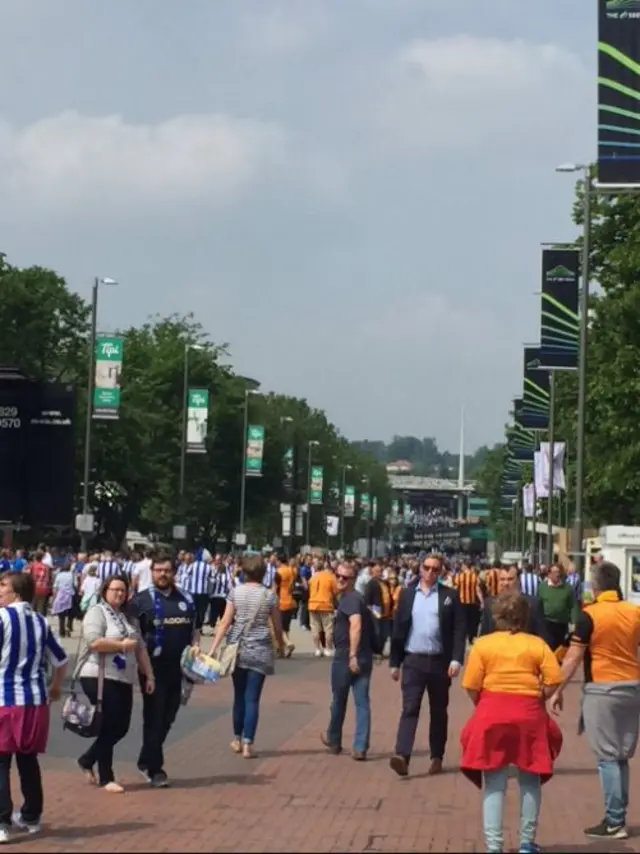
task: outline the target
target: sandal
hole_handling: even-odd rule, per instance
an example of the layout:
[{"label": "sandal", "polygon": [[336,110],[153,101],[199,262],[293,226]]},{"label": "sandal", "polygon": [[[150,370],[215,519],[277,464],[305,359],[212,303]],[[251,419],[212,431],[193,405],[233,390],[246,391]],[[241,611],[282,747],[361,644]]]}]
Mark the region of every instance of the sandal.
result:
[{"label": "sandal", "polygon": [[242,753],[242,745],[240,739],[235,739],[230,743],[230,747],[233,753],[238,754]]}]

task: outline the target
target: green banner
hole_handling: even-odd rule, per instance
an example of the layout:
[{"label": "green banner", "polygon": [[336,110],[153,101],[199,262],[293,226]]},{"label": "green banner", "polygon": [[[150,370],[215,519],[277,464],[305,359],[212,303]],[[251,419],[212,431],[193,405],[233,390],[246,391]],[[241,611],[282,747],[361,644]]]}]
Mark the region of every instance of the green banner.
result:
[{"label": "green banner", "polygon": [[345,518],[352,518],[355,514],[355,486],[345,486],[344,503],[344,514]]},{"label": "green banner", "polygon": [[411,507],[408,501],[404,500],[403,517],[404,523],[408,525],[411,521],[412,515]]},{"label": "green banner", "polygon": [[265,431],[263,426],[257,425],[249,425],[247,433],[245,475],[248,476],[258,477],[262,476],[264,448],[264,439]]},{"label": "green banner", "polygon": [[372,519],[374,522],[377,521],[378,513],[378,503],[377,498],[375,495],[372,500]]},{"label": "green banner", "polygon": [[285,452],[283,459],[284,481],[284,487],[288,490],[292,490],[294,486],[294,447],[289,447]]},{"label": "green banner", "polygon": [[370,516],[370,498],[369,493],[361,493],[360,501],[361,519],[368,520]]},{"label": "green banner", "polygon": [[391,516],[394,521],[398,519],[399,515],[399,500],[393,500],[391,506]]},{"label": "green banner", "polygon": [[208,389],[189,389],[188,394],[186,453],[206,453],[205,441],[208,430],[209,395]]},{"label": "green banner", "polygon": [[117,420],[119,416],[124,339],[120,337],[101,337],[96,340],[94,389],[93,396],[93,418],[103,420]]},{"label": "green banner", "polygon": [[314,466],[311,468],[309,490],[309,503],[315,505],[323,504],[323,466]]}]

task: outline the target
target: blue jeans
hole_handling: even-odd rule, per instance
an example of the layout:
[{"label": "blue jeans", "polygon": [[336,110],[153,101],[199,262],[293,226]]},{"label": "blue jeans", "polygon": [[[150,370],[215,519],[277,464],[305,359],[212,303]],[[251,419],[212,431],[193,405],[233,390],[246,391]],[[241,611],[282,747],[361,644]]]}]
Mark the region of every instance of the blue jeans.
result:
[{"label": "blue jeans", "polygon": [[[503,828],[503,813],[504,801],[508,780],[508,766],[496,771],[483,773],[483,818],[485,841],[488,852],[502,852],[504,843]],[[520,794],[520,847],[535,842],[541,803],[541,783],[540,776],[518,771]]]},{"label": "blue jeans", "polygon": [[629,797],[629,761],[599,760],[598,765],[599,774],[604,796],[605,808],[605,817],[607,824],[611,827],[618,827],[625,826]]},{"label": "blue jeans", "polygon": [[247,744],[253,744],[257,729],[259,717],[259,707],[261,695],[266,675],[258,672],[237,666],[232,675],[234,691],[233,712],[233,727],[235,737]]},{"label": "blue jeans", "polygon": [[327,733],[327,738],[330,744],[337,747],[342,747],[342,734],[350,689],[352,692],[355,705],[355,731],[353,743],[354,752],[367,752],[369,748],[371,724],[370,691],[370,685],[372,666],[372,661],[360,661],[360,674],[353,674],[349,669],[348,660],[341,657],[335,657],[332,663],[331,677],[332,699],[330,710],[330,721]]}]

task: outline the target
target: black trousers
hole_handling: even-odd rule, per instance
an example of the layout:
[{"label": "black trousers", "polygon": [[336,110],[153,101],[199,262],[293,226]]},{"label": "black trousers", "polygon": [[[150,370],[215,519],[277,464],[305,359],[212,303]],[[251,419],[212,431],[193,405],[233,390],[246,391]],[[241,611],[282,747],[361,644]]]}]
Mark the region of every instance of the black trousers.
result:
[{"label": "black trousers", "polygon": [[154,693],[149,695],[144,692],[144,685],[141,684],[143,695],[143,742],[138,759],[138,767],[148,773],[151,777],[164,770],[164,757],[163,746],[176,717],[181,701],[182,674],[178,667],[171,667],[168,673],[165,665],[154,666],[156,683]]},{"label": "black trousers", "polygon": [[[41,773],[37,755],[16,754],[16,761],[24,803],[21,810],[21,817],[25,822],[36,824],[40,821],[43,810],[43,791]],[[11,795],[10,772],[13,755],[3,753],[0,757],[0,825],[11,826],[13,806]]]},{"label": "black trousers", "polygon": [[215,627],[218,620],[222,618],[226,605],[226,599],[223,597],[212,597],[209,601],[209,625],[213,628]]},{"label": "black trousers", "polygon": [[71,635],[73,630],[74,616],[73,608],[71,608],[64,612],[63,612],[58,615],[59,627],[59,636],[64,637],[67,635]]},{"label": "black trousers", "polygon": [[195,607],[195,625],[196,631],[200,631],[203,626],[209,604],[209,596],[206,594],[194,594],[193,598]]},{"label": "black trousers", "polygon": [[479,605],[475,604],[463,604],[462,607],[464,615],[465,621],[467,638],[470,644],[474,642],[478,634],[481,612]]},{"label": "black trousers", "polygon": [[[133,704],[133,685],[112,679],[105,679],[103,694],[103,714],[99,735],[90,747],[78,760],[80,767],[90,771],[97,764],[99,785],[103,786],[115,780],[113,768],[114,746],[127,735],[130,726]],[[97,702],[98,679],[94,677],[86,677],[81,679],[82,688],[87,697],[94,706]]]},{"label": "black trousers", "polygon": [[545,619],[547,635],[551,644],[551,647],[554,652],[565,643],[568,633],[568,624],[560,623]]},{"label": "black trousers", "polygon": [[432,759],[443,759],[448,735],[448,714],[449,692],[451,681],[447,674],[449,664],[443,656],[414,654],[409,653],[404,660],[401,679],[402,699],[402,710],[396,738],[395,753],[409,759],[413,751],[416,734],[423,698],[426,691],[428,697],[430,714],[429,737],[430,754]]}]

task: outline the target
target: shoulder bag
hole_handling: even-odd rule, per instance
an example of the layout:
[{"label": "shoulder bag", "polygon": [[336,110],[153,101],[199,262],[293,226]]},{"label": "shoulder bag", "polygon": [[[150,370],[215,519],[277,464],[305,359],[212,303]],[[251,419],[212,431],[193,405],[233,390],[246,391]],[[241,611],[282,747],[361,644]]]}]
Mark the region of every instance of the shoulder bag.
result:
[{"label": "shoulder bag", "polygon": [[237,641],[230,643],[225,643],[221,650],[219,655],[212,656],[217,662],[220,677],[229,676],[234,672],[236,665],[240,647],[244,638],[254,625],[258,614],[262,606],[268,598],[268,592],[266,588],[242,629]]},{"label": "shoulder bag", "polygon": [[61,715],[63,722],[63,729],[84,738],[94,738],[98,736],[101,728],[103,711],[102,706],[104,687],[106,657],[104,653],[99,654],[97,701],[96,705],[78,699],[75,687],[81,670],[91,653],[88,647],[81,657],[79,654],[84,636],[81,632],[78,646],[76,666],[72,676],[68,695],[62,704]]}]

